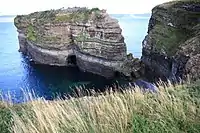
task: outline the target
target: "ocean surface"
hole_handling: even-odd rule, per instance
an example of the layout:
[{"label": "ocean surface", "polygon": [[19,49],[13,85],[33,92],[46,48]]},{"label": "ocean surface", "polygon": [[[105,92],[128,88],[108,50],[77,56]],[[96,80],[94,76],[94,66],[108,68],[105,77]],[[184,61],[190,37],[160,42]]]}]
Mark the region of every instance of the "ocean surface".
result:
[{"label": "ocean surface", "polygon": [[[71,94],[76,86],[84,86],[88,88],[94,89],[102,89],[110,86],[116,83],[116,79],[110,80],[106,80],[105,78],[89,73],[79,71],[78,68],[55,67],[40,65],[35,65],[29,62],[27,58],[22,54],[18,52],[19,47],[18,42],[16,29],[13,23],[13,16],[0,16],[0,92],[1,97],[6,100],[11,100],[16,103],[24,102],[26,97],[25,97],[24,93],[30,92],[39,97],[43,97],[47,99],[51,99],[59,95],[67,94]],[[147,33],[148,21],[150,16],[149,14],[137,15],[129,15],[131,14],[124,15],[112,15],[113,17],[118,19],[124,35],[127,46],[128,53],[133,53],[134,56],[140,58],[141,54],[142,46],[142,41]]]}]

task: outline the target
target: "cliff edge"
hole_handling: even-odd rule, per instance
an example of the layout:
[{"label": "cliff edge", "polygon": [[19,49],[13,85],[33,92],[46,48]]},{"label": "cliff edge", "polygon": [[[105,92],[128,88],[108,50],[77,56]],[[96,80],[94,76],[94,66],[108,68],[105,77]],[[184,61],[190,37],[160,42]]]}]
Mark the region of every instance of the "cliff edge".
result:
[{"label": "cliff edge", "polygon": [[194,80],[200,78],[200,2],[192,0],[189,1],[185,0],[178,1],[174,1],[162,4],[155,7],[152,11],[152,15],[150,21],[149,20],[148,34],[143,41],[142,60],[148,68],[148,72],[149,71],[158,77],[174,80],[178,78],[185,78],[188,76]]}]

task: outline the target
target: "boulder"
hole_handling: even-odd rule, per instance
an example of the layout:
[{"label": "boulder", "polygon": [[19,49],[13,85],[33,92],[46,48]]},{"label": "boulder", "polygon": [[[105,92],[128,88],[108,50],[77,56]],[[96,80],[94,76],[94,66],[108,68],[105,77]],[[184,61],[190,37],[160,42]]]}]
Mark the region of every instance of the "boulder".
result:
[{"label": "boulder", "polygon": [[148,72],[157,77],[164,79],[169,79],[173,81],[180,78],[184,79],[189,76],[193,79],[196,79],[200,77],[200,72],[199,70],[200,62],[198,61],[200,52],[200,1],[190,1],[180,0],[176,1],[169,2],[156,6],[152,11],[152,15],[149,22],[148,33],[143,42],[142,58],[142,62],[146,65]]}]

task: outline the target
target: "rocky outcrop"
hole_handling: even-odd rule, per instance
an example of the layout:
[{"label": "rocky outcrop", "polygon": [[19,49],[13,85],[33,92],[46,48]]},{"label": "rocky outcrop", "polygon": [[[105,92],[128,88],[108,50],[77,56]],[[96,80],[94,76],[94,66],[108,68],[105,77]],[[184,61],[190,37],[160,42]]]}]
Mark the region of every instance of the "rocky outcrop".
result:
[{"label": "rocky outcrop", "polygon": [[[123,33],[119,25],[117,20],[112,18],[107,14],[105,10],[100,10],[96,8],[91,9],[83,8],[70,8],[66,9],[54,10],[40,12],[36,12],[28,15],[18,15],[15,19],[15,25],[18,29],[19,37],[20,51],[29,56],[35,63],[62,66],[77,65],[80,69],[107,77],[113,77],[116,72],[122,73],[126,76],[130,76],[132,69],[126,67],[128,70],[124,70],[125,63],[129,61],[126,54],[127,54],[126,46],[124,42],[124,38],[121,33]],[[132,73],[137,73],[135,69]]]},{"label": "rocky outcrop", "polygon": [[194,1],[189,1],[182,0],[178,1],[175,1],[162,4],[157,6],[152,10],[152,14],[151,18],[149,22],[148,34],[145,38],[143,42],[143,47],[142,60],[147,67],[148,71],[159,77],[166,79],[176,80],[178,78],[185,78],[188,74],[192,79],[196,79],[200,78],[200,60],[199,62],[200,56],[200,2]]}]

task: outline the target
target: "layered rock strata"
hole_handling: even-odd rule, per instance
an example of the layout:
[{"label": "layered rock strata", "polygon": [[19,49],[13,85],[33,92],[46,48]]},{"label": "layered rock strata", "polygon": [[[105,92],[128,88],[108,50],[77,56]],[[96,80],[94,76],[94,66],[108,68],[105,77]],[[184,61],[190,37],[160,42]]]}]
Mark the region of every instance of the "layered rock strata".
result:
[{"label": "layered rock strata", "polygon": [[[81,70],[90,72],[101,75],[107,77],[112,77],[118,72],[123,74],[126,76],[130,76],[132,69],[128,68],[127,70],[124,69],[126,64],[128,60],[126,51],[127,52],[125,43],[122,35],[122,31],[116,19],[112,18],[107,14],[105,10],[100,10],[97,8],[90,9],[84,8],[69,8],[67,9],[53,10],[47,11],[37,12],[27,15],[18,15],[15,19],[15,25],[19,34],[18,38],[20,46],[20,51],[27,55],[36,63],[43,64],[61,66],[77,65]],[[135,69],[132,73],[135,73]]]}]

